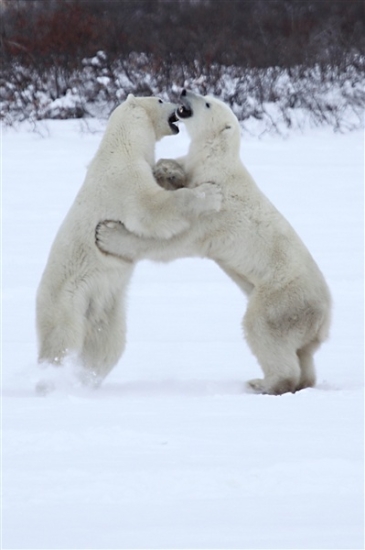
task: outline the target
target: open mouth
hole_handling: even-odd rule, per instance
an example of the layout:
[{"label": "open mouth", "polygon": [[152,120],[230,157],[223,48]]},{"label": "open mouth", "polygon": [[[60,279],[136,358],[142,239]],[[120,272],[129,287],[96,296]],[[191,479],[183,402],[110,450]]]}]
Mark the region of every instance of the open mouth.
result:
[{"label": "open mouth", "polygon": [[177,134],[178,132],[179,134],[179,129],[177,125],[175,123],[179,120],[176,115],[174,111],[170,116],[168,120],[169,125],[173,133]]},{"label": "open mouth", "polygon": [[190,106],[187,102],[183,102],[178,108],[176,112],[177,116],[182,119],[191,117],[193,115],[193,111]]}]

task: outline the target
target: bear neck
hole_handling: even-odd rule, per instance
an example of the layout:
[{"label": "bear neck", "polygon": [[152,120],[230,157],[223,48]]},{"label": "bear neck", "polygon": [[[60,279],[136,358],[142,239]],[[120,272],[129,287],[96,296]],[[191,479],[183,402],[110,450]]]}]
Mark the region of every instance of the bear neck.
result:
[{"label": "bear neck", "polygon": [[223,158],[225,159],[225,163],[229,162],[235,164],[239,158],[239,145],[237,148],[234,144],[230,144],[228,140],[222,140],[214,138],[210,139],[209,140],[201,136],[193,138],[190,144],[188,154],[188,158],[194,163],[203,164],[206,160],[210,165],[215,164],[221,164]]}]

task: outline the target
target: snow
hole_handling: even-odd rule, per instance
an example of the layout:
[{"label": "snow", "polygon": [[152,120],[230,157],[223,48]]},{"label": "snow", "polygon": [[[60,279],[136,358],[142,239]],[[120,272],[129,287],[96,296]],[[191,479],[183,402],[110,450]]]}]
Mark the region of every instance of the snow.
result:
[{"label": "snow", "polygon": [[[57,390],[45,398],[35,395],[34,383],[46,374],[36,367],[35,294],[52,240],[82,182],[87,165],[100,141],[102,124],[92,121],[88,132],[81,131],[78,121],[50,121],[36,132],[3,130],[2,241],[3,277],[2,304],[2,548],[7,549],[249,549],[363,549],[364,428],[363,369],[363,131],[339,134],[323,129],[261,139],[244,136],[241,155],[260,187],[293,224],[322,268],[333,294],[334,306],[332,336],[316,355],[318,387],[282,397],[252,395],[244,391],[244,380],[261,375],[258,366],[242,338],[240,324],[245,308],[245,298],[213,262],[185,258],[165,266],[141,261],[129,290],[128,345],[122,360],[99,390],[87,390],[74,383],[71,364],[51,375],[55,378]],[[158,156],[175,157],[185,152],[189,141],[183,129],[177,137],[164,139],[157,147]]]}]

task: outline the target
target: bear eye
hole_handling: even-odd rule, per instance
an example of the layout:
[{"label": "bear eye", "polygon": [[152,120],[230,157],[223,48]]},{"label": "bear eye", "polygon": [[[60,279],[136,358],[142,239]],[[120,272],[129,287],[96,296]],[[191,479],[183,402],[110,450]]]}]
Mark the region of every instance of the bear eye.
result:
[{"label": "bear eye", "polygon": [[210,106],[210,103],[206,102],[208,103],[205,104],[207,108],[210,108],[211,104]]},{"label": "bear eye", "polygon": [[160,104],[163,104],[163,101],[160,99],[158,100]]}]

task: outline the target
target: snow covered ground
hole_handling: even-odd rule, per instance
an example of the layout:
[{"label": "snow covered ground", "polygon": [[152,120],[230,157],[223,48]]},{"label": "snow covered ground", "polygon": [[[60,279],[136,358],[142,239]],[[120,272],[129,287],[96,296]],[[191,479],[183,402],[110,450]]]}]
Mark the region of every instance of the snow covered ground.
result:
[{"label": "snow covered ground", "polygon": [[[35,293],[53,238],[83,180],[87,165],[100,141],[101,133],[80,133],[78,121],[51,121],[44,136],[24,130],[3,130],[2,226],[3,230],[2,473],[2,549],[11,549],[333,549],[363,549],[364,402],[363,397],[363,131],[337,135],[323,128],[288,137],[244,138],[241,155],[259,185],[295,227],[322,268],[332,290],[334,305],[332,336],[317,354],[318,387],[282,397],[252,395],[244,391],[244,381],[261,373],[241,335],[240,322],[245,309],[245,298],[213,262],[186,258],[165,266],[144,262],[139,265],[129,292],[128,346],[125,355],[99,391],[89,391],[75,386],[67,368],[58,376],[56,392],[45,397],[35,396],[34,385],[38,378],[34,316]],[[178,156],[187,149],[188,139],[183,130],[178,137],[166,138],[158,147],[158,156]]]}]

